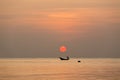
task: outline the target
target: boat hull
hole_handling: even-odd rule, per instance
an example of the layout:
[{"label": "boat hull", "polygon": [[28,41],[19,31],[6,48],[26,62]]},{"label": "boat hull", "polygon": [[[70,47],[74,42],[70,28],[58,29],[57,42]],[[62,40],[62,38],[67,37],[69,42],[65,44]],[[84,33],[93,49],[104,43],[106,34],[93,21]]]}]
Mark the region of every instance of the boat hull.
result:
[{"label": "boat hull", "polygon": [[59,57],[61,61],[62,60],[69,60],[69,57],[65,58]]}]

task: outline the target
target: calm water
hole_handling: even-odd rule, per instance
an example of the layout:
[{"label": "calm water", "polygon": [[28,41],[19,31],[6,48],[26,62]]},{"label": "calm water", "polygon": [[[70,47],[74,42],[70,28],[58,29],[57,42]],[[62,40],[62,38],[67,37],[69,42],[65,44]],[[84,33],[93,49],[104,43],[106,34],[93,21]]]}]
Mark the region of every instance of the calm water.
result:
[{"label": "calm water", "polygon": [[77,62],[79,59],[72,59],[68,61],[60,61],[59,59],[55,58],[41,58],[39,59],[0,59],[0,80],[120,80],[120,58],[118,59],[111,59],[113,58],[105,59],[80,59],[83,62],[79,63]]}]

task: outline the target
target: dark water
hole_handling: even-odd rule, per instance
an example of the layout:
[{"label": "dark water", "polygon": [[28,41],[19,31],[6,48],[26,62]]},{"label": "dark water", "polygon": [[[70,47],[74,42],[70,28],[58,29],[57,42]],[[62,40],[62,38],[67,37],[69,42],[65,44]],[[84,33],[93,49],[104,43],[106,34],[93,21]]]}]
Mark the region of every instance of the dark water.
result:
[{"label": "dark water", "polygon": [[68,61],[60,61],[59,59],[55,58],[40,58],[38,59],[0,59],[0,80],[120,80],[120,60],[119,58],[115,59],[110,58],[98,59],[80,59],[83,62],[79,63],[77,62],[79,59],[72,59]]}]

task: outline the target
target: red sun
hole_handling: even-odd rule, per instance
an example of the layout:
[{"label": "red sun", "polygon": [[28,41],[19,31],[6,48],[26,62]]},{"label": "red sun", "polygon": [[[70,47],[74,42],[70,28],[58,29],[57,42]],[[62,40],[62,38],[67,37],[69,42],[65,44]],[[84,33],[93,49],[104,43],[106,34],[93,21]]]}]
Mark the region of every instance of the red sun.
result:
[{"label": "red sun", "polygon": [[64,46],[61,46],[60,48],[60,52],[66,52],[67,50],[68,49]]}]

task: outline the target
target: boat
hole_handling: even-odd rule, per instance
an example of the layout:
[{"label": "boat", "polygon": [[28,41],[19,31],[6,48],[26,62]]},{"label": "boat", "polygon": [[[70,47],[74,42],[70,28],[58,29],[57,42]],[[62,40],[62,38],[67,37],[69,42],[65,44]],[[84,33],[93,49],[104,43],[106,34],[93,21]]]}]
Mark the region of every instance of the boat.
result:
[{"label": "boat", "polygon": [[71,59],[67,56],[66,58],[60,57],[59,56],[60,60],[67,60]]}]

